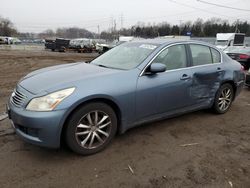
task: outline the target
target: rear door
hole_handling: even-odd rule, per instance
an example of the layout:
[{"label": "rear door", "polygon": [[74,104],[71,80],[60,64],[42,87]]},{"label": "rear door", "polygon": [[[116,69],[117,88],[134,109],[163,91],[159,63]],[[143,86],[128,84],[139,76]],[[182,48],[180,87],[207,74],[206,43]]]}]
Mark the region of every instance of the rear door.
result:
[{"label": "rear door", "polygon": [[221,81],[224,74],[223,66],[222,65],[221,60],[221,56],[220,52],[215,49],[205,45],[195,44],[189,44],[189,49],[192,65],[192,69],[191,67],[193,81],[191,91],[191,95],[193,102],[193,104],[211,104],[220,85],[220,81]]}]

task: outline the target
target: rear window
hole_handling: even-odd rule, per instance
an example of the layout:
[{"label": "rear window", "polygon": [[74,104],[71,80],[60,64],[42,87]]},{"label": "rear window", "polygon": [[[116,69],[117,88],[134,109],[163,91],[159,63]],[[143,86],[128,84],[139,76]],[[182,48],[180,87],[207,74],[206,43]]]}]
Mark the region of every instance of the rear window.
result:
[{"label": "rear window", "polygon": [[192,44],[190,46],[193,63],[193,66],[202,65],[211,64],[213,63],[212,56],[210,50],[210,48],[206,46],[202,45]]},{"label": "rear window", "polygon": [[213,63],[220,63],[221,61],[221,57],[220,52],[219,52],[216,50],[212,48],[210,48],[211,50],[213,61]]}]

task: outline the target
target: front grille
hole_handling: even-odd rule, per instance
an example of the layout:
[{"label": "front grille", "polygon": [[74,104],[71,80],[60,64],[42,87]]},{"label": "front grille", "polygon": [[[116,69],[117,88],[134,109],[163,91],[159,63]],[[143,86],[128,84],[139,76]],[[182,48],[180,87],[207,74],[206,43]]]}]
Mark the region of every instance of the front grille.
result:
[{"label": "front grille", "polygon": [[11,100],[12,104],[13,104],[18,107],[21,107],[24,103],[27,98],[24,94],[19,91],[18,91],[15,89],[11,96]]}]

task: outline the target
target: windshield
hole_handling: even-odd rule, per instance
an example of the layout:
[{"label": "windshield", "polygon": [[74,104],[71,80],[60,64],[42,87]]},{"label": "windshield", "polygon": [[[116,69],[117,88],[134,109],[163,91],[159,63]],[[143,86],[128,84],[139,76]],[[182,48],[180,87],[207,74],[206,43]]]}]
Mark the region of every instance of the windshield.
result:
[{"label": "windshield", "polygon": [[110,68],[121,69],[128,70],[136,67],[146,59],[157,47],[157,45],[153,44],[148,44],[131,42],[127,42],[127,43],[122,44],[110,50],[92,61],[91,63],[97,65]]},{"label": "windshield", "polygon": [[218,40],[220,41],[216,41],[216,45],[225,46],[229,45],[228,44],[228,40]]}]

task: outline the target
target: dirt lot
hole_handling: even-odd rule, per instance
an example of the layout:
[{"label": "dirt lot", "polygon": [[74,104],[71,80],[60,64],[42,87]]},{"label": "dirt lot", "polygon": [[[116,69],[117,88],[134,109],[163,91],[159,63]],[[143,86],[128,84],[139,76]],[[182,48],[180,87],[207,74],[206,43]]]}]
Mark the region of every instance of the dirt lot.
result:
[{"label": "dirt lot", "polygon": [[[245,89],[233,104],[231,110],[224,115],[215,115],[208,111],[202,111],[189,114],[179,117],[135,128],[122,135],[117,136],[109,147],[104,151],[95,155],[86,157],[79,156],[64,148],[57,150],[51,150],[31,145],[24,142],[15,135],[8,120],[0,121],[0,187],[116,187],[230,187],[250,187],[250,89]],[[46,51],[0,50],[0,113],[4,112],[7,99],[18,80],[29,72],[47,66],[91,59],[95,55],[88,54],[45,52]],[[132,167],[133,173],[129,170],[128,166]],[[194,145],[183,145],[191,143],[197,143]]]}]

